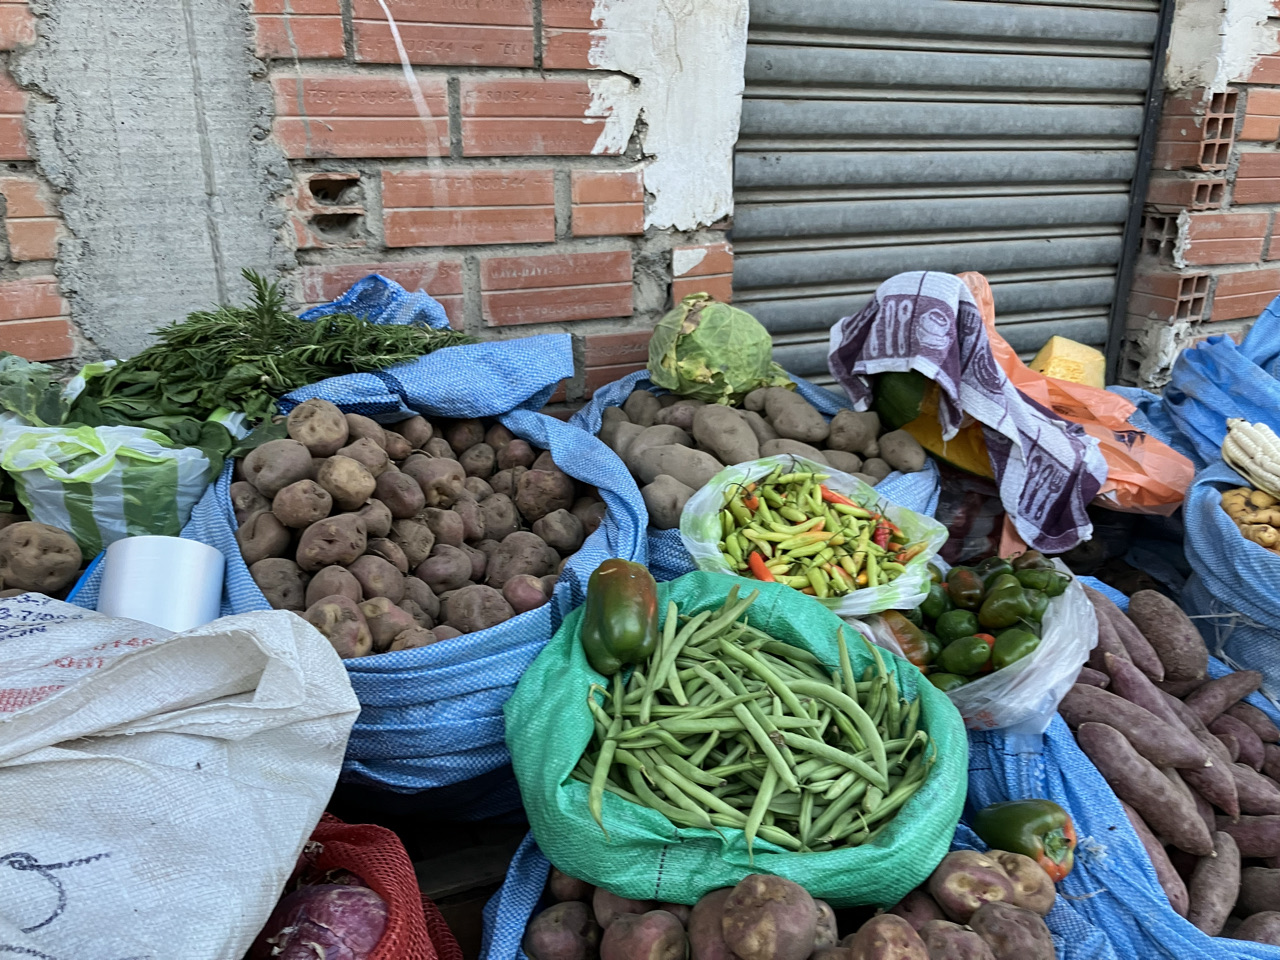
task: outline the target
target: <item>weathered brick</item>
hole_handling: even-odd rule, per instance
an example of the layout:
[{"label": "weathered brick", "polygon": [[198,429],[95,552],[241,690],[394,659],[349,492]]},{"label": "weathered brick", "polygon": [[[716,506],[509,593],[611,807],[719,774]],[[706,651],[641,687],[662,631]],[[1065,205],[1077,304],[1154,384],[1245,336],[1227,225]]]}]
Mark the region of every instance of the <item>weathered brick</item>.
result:
[{"label": "weathered brick", "polygon": [[1280,267],[1220,274],[1217,279],[1210,320],[1217,321],[1257,317],[1280,292]]},{"label": "weathered brick", "polygon": [[48,318],[66,315],[68,311],[67,305],[59,293],[57,279],[51,275],[0,282],[0,323],[9,321]]},{"label": "weathered brick", "polygon": [[596,171],[574,170],[571,176],[571,200],[573,204],[615,204],[643,202],[644,196],[642,174],[639,170],[619,171]]},{"label": "weathered brick", "polygon": [[271,78],[276,107],[275,136],[291,158],[344,157],[404,157],[448,155],[449,137],[445,82],[435,78],[419,78],[420,89],[432,119],[422,120],[406,80],[400,75],[293,75],[282,73]]},{"label": "weathered brick", "polygon": [[1274,55],[1267,55],[1259,58],[1254,65],[1249,78],[1249,82],[1253,83],[1274,85],[1280,83],[1280,56]]},{"label": "weathered brick", "polygon": [[33,43],[36,38],[35,19],[24,0],[13,2],[6,0],[0,0],[0,50],[13,50],[19,47]]},{"label": "weathered brick", "polygon": [[423,171],[383,172],[384,240],[389,247],[548,242],[555,240],[554,191],[553,173],[549,170],[484,170],[464,171]]},{"label": "weathered brick", "polygon": [[1191,210],[1215,209],[1221,206],[1225,189],[1225,178],[1189,178],[1157,177],[1150,180],[1146,201],[1147,205],[1161,211],[1174,212],[1184,209]]},{"label": "weathered brick", "polygon": [[[386,0],[409,60],[417,64],[528,67],[534,66],[534,45],[532,0],[469,0],[445,4],[437,0]],[[386,16],[377,0],[353,0],[353,26],[357,61],[399,63],[400,59]]]},{"label": "weathered brick", "polygon": [[644,207],[642,203],[632,204],[599,204],[573,205],[571,212],[571,223],[572,233],[574,237],[639,235],[644,233]]},{"label": "weathered brick", "polygon": [[638,235],[644,232],[644,195],[642,177],[640,171],[582,171],[574,170],[571,179],[571,229],[574,236]]},{"label": "weathered brick", "polygon": [[46,361],[68,359],[74,355],[74,342],[69,319],[65,317],[52,317],[0,323],[0,349],[33,361]]},{"label": "weathered brick", "polygon": [[592,33],[600,26],[600,21],[591,18],[595,0],[543,0],[543,66],[548,69],[585,69],[592,68],[590,53],[593,41]]},{"label": "weathered brick", "polygon": [[642,363],[625,364],[597,367],[590,367],[585,370],[584,397],[589,398],[593,395],[594,391],[625,376],[645,368],[646,364]]},{"label": "weathered brick", "polygon": [[594,367],[625,364],[646,363],[648,358],[649,342],[652,335],[652,330],[641,330],[627,333],[590,335],[584,338],[583,344],[584,348],[583,358],[585,367]]},{"label": "weathered brick", "polygon": [[672,249],[672,275],[677,278],[731,274],[733,268],[732,249],[728,243],[723,242],[711,244],[684,246],[678,246]]},{"label": "weathered brick", "polygon": [[672,287],[672,295],[673,303],[677,303],[686,296],[696,293],[705,293],[717,300],[727,303],[732,302],[733,289],[731,274],[705,277],[692,277],[673,280]]},{"label": "weathered brick", "polygon": [[1129,314],[1140,317],[1144,320],[1157,320],[1171,324],[1178,321],[1197,322],[1203,317],[1209,288],[1209,275],[1204,273],[1168,272],[1144,273],[1136,274],[1133,281],[1128,307]]},{"label": "weathered brick", "polygon": [[1239,134],[1239,140],[1249,141],[1268,142],[1280,139],[1280,90],[1274,90],[1253,88],[1248,91],[1245,109],[1245,116]]},{"label": "weathered brick", "polygon": [[1280,203],[1280,153],[1241,153],[1233,193],[1233,204]]},{"label": "weathered brick", "polygon": [[413,260],[393,262],[307,266],[300,271],[301,295],[305,303],[319,303],[332,301],[361,279],[372,274],[379,274],[399,284],[409,291],[424,290],[441,304],[455,329],[462,328],[463,295],[461,264],[459,260]]},{"label": "weathered brick", "polygon": [[57,258],[57,244],[61,232],[60,221],[55,218],[33,218],[11,219],[6,218],[5,224],[8,236],[10,258],[15,261],[29,261],[52,260]]},{"label": "weathered brick", "polygon": [[14,83],[5,70],[0,69],[0,160],[23,160],[30,159],[24,123],[24,118],[27,94]]},{"label": "weathered brick", "polygon": [[341,16],[305,16],[296,14],[288,15],[255,15],[256,33],[256,55],[265,59],[342,59],[345,55],[345,41]]},{"label": "weathered brick", "polygon": [[1186,263],[1193,265],[1207,265],[1255,262],[1261,255],[1270,217],[1267,213],[1198,213],[1189,215],[1185,247],[1182,254]]},{"label": "weathered brick", "polygon": [[6,201],[6,218],[30,218],[56,216],[56,210],[53,205],[46,197],[39,181],[32,177],[13,176],[15,177],[0,177],[0,193]]},{"label": "weathered brick", "polygon": [[1167,96],[1157,136],[1157,143],[1153,163],[1157,169],[1194,169],[1209,171],[1226,169],[1235,135],[1236,91],[1231,90],[1210,95],[1203,90],[1195,90],[1188,96]]},{"label": "weathered brick", "polygon": [[481,263],[482,315],[490,326],[573,321],[631,316],[632,312],[632,268],[629,250],[522,257],[489,258]]},{"label": "weathered brick", "polygon": [[[468,156],[585,155],[593,154],[605,122],[604,117],[587,117],[593,96],[586,81],[535,79],[504,79],[500,80],[464,80],[461,87],[463,153]],[[619,154],[622,148],[617,146],[606,152]]]}]

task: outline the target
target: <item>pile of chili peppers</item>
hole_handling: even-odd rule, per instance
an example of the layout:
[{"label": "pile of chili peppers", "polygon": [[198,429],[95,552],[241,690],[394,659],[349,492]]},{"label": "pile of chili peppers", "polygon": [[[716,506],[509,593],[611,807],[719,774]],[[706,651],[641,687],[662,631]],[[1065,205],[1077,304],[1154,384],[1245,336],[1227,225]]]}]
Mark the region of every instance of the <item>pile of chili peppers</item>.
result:
[{"label": "pile of chili peppers", "polygon": [[730,488],[720,515],[723,536],[719,546],[726,563],[736,572],[747,573],[761,581],[782,583],[819,598],[841,596],[857,590],[885,585],[900,576],[908,562],[925,548],[924,542],[909,546],[902,531],[888,518],[826,487],[827,475],[806,471],[785,472],[781,465],[760,481]]}]

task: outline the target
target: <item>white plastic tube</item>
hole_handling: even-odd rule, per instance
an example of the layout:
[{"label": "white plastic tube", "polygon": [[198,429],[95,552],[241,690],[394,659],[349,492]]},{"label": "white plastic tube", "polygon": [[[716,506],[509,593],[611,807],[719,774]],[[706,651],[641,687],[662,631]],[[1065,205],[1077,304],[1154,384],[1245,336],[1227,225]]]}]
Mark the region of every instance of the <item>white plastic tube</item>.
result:
[{"label": "white plastic tube", "polygon": [[97,610],[110,616],[137,620],[179,632],[202,626],[219,617],[225,562],[221,551],[197,541],[167,536],[139,536],[116,541],[107,548]]}]

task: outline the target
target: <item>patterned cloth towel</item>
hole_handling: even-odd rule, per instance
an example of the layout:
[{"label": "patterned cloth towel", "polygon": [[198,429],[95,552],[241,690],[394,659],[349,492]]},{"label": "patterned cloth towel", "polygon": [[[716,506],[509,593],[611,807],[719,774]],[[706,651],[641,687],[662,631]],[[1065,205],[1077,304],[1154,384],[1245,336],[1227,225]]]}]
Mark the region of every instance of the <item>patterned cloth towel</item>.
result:
[{"label": "patterned cloth towel", "polygon": [[1107,476],[1107,465],[1095,442],[1077,425],[1063,421],[1019,393],[993,358],[977,303],[961,278],[945,273],[918,271],[896,275],[877,288],[875,299],[856,315],[841,319],[831,330],[828,367],[858,410],[867,410],[873,397],[869,377],[882,372],[916,370],[940,385],[939,416],[945,440],[958,433],[966,413],[981,423],[1004,507],[1025,543],[1045,553],[1062,553],[1088,538],[1093,530],[1084,508],[1097,494]]}]

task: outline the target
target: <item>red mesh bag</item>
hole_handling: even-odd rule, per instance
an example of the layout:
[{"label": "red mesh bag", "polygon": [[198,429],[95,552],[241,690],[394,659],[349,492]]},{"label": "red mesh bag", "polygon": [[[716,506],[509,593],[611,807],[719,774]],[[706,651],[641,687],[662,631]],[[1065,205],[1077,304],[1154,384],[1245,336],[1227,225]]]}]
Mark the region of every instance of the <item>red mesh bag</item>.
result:
[{"label": "red mesh bag", "polygon": [[413,866],[401,841],[392,831],[376,825],[350,825],[326,813],[310,838],[322,846],[312,865],[317,871],[347,870],[356,875],[388,904],[387,928],[369,960],[462,960],[462,951],[434,903],[420,893]]}]

